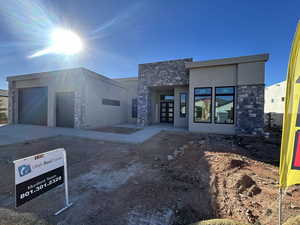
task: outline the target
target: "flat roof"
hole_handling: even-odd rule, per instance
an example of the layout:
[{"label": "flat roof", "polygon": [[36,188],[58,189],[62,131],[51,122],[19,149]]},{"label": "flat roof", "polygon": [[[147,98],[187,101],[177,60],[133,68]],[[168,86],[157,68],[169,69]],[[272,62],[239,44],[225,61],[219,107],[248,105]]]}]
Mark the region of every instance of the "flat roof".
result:
[{"label": "flat roof", "polygon": [[35,79],[45,77],[47,77],[60,74],[64,72],[68,72],[77,71],[83,69],[85,69],[81,67],[76,68],[64,69],[51,71],[43,72],[39,72],[35,73],[25,74],[18,75],[8,76],[6,80],[8,81],[13,80],[20,80]]},{"label": "flat roof", "polygon": [[73,72],[74,74],[78,74],[78,72],[81,72],[80,75],[85,75],[96,78],[122,88],[125,88],[120,83],[115,80],[102,75],[90,70],[83,67],[77,67],[79,68],[74,68],[58,70],[45,72],[36,73],[26,74],[14,76],[9,76],[7,77],[7,81],[14,81],[29,80],[34,79],[47,78],[51,77],[56,76],[67,74],[71,74]]},{"label": "flat roof", "polygon": [[186,68],[190,69],[197,68],[215,66],[225,65],[234,64],[246,63],[255,62],[264,62],[268,60],[269,58],[269,54],[260,54],[256,55],[253,55],[236,57],[228,58],[216,59],[203,61],[185,62]]}]

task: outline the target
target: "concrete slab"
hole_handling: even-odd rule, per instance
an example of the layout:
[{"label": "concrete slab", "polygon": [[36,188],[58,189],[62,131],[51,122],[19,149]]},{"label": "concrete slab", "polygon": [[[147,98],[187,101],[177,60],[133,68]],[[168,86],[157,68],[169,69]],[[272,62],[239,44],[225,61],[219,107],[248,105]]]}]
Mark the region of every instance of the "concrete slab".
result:
[{"label": "concrete slab", "polygon": [[0,145],[5,145],[28,141],[43,138],[61,135],[68,136],[73,136],[92,139],[99,140],[119,142],[127,143],[131,143],[135,144],[142,143],[156,134],[163,130],[163,128],[159,127],[150,126],[131,134],[122,134],[110,133],[94,131],[77,129],[69,128],[61,128],[55,127],[53,128],[41,126],[27,125],[23,125],[20,124],[16,125],[8,125],[0,127]]}]

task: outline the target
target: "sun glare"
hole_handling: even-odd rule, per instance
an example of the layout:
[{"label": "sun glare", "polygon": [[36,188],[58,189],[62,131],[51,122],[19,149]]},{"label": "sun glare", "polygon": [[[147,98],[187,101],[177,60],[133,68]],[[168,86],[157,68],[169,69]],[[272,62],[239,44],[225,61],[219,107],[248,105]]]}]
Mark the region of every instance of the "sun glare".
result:
[{"label": "sun glare", "polygon": [[47,48],[39,51],[28,57],[32,58],[40,56],[51,53],[67,55],[71,55],[75,54],[79,52],[83,49],[83,45],[81,40],[79,36],[73,32],[69,30],[58,28],[60,29],[56,29],[51,33],[50,42],[50,46]]},{"label": "sun glare", "polygon": [[81,41],[78,35],[69,30],[59,29],[55,29],[57,30],[54,30],[51,36],[51,45],[50,47],[55,53],[62,54],[70,55],[75,54],[81,51],[83,46]]}]

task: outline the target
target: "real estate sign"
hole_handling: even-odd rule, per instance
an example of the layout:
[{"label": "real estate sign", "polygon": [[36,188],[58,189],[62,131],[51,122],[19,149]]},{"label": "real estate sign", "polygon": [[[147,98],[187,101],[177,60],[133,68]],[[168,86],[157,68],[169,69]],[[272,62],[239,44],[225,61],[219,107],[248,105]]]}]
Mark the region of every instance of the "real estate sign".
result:
[{"label": "real estate sign", "polygon": [[58,149],[51,151],[40,154],[35,155],[25,158],[14,161],[15,171],[15,185],[16,203],[16,207],[17,207],[52,189],[59,185],[64,183],[65,177],[65,173],[66,155],[64,149]]}]

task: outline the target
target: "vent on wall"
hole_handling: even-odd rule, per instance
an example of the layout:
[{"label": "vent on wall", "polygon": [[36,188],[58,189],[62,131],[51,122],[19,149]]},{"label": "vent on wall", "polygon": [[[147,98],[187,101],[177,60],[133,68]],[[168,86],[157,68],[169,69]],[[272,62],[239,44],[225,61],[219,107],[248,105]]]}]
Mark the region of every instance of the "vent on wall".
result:
[{"label": "vent on wall", "polygon": [[116,106],[120,106],[120,101],[118,100],[107,99],[103,98],[102,100],[102,104],[105,105]]}]

